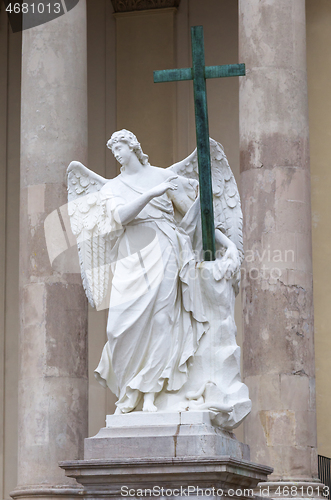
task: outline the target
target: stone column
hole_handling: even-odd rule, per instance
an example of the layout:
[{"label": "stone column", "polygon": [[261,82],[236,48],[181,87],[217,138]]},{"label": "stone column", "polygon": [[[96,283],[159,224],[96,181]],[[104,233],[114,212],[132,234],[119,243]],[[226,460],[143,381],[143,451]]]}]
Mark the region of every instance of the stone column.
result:
[{"label": "stone column", "polygon": [[86,26],[86,0],[80,0],[77,6],[58,19],[23,32],[21,134],[21,212],[20,235],[20,310],[21,320],[19,406],[18,487],[11,495],[15,498],[74,498],[79,490],[75,481],[69,481],[58,466],[58,461],[69,458],[78,459],[83,457],[83,440],[87,434],[87,305],[79,274],[65,273],[57,261],[51,266],[47,248],[51,242],[45,237],[44,222],[47,216],[53,212],[54,216],[49,236],[66,241],[66,235],[58,229],[61,222],[55,211],[67,202],[65,171],[71,159],[86,162],[87,152]]},{"label": "stone column", "polygon": [[317,477],[316,427],[312,271],[308,111],[307,94],[305,0],[239,0],[240,61],[246,64],[247,76],[240,79],[240,132],[242,200],[244,217],[244,238],[246,255],[243,280],[244,371],[245,381],[249,386],[253,409],[245,424],[245,442],[250,445],[252,461],[268,464],[274,468],[273,481],[303,481],[303,490],[298,490],[298,496],[307,496],[307,485]]}]

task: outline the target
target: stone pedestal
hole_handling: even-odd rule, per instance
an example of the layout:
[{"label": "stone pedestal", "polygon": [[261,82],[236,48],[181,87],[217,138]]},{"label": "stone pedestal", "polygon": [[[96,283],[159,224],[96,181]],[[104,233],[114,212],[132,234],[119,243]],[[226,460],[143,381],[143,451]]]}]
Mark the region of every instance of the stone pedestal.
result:
[{"label": "stone pedestal", "polygon": [[186,412],[161,412],[156,413],[134,412],[124,415],[113,415],[107,416],[106,425],[95,437],[85,439],[84,454],[84,459],[119,459],[123,458],[184,457],[216,457],[227,455],[239,459],[250,460],[249,447],[236,439],[233,433],[222,430],[212,425],[212,412],[206,411],[190,411]]},{"label": "stone pedestal", "polygon": [[65,470],[67,476],[74,478],[84,486],[84,498],[115,498],[149,496],[166,496],[172,498],[178,496],[198,496],[202,498],[210,496],[230,496],[234,498],[254,498],[254,490],[259,482],[266,480],[273,469],[249,462],[249,447],[237,441],[232,433],[224,431],[212,425],[213,412],[192,412],[178,413],[165,412],[151,413],[135,412],[130,414],[107,416],[106,426],[94,437],[85,439],[84,460],[60,462],[60,466]]}]

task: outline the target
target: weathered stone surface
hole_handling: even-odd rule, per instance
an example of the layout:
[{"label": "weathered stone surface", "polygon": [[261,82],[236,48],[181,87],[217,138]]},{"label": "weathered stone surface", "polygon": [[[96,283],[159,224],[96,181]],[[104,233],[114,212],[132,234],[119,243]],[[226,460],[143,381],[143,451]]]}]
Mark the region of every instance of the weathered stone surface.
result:
[{"label": "weathered stone surface", "polygon": [[21,313],[19,407],[18,488],[11,494],[15,498],[37,497],[42,498],[73,498],[80,492],[75,482],[64,477],[57,464],[59,460],[70,457],[77,459],[83,455],[83,440],[87,433],[87,313],[86,300],[77,276],[52,268],[48,252],[44,223],[47,216],[66,202],[65,167],[72,157],[86,158],[87,130],[86,74],[86,1],[81,0],[77,6],[65,15],[48,23],[23,32],[21,136],[21,178],[20,291]]},{"label": "weathered stone surface", "polygon": [[246,256],[243,280],[244,372],[245,380],[249,387],[253,405],[252,414],[246,419],[245,434],[254,460],[274,466],[274,479],[309,478],[316,477],[316,466],[312,453],[316,448],[316,429],[314,403],[311,389],[314,385],[315,370],[314,365],[311,227],[308,112],[305,49],[305,2],[301,0],[240,0],[239,5],[240,59],[246,63],[247,75],[240,80],[240,134],[242,189],[242,201],[244,217],[244,236]]}]

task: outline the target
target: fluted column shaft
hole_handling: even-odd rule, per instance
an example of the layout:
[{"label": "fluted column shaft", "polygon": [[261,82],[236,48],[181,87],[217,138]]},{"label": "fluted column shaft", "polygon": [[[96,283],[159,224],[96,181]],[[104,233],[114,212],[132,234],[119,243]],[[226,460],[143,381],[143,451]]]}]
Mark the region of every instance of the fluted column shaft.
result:
[{"label": "fluted column shaft", "polygon": [[242,200],[244,216],[244,236],[246,256],[243,280],[244,372],[245,380],[249,387],[254,409],[245,424],[245,438],[251,449],[251,460],[273,466],[275,479],[310,479],[317,476],[315,381],[313,327],[312,259],[308,114],[307,90],[305,0],[239,0],[240,61],[246,64],[247,76],[240,79],[240,135]]},{"label": "fluted column shaft", "polygon": [[[56,241],[58,228],[55,224],[45,232],[44,221],[49,215],[67,202],[65,171],[70,161],[79,160],[85,163],[87,156],[86,18],[86,0],[80,0],[77,6],[60,18],[23,32],[22,77],[21,143],[20,298],[21,329],[20,346],[19,423],[18,488],[12,493],[15,498],[33,497],[46,498],[75,496],[76,486],[74,481],[70,482],[58,465],[58,460],[83,458],[83,440],[87,435],[87,304],[79,275],[68,272],[61,266],[61,257],[51,265],[48,249],[62,243]],[[60,224],[60,220],[55,217],[54,221]]]}]

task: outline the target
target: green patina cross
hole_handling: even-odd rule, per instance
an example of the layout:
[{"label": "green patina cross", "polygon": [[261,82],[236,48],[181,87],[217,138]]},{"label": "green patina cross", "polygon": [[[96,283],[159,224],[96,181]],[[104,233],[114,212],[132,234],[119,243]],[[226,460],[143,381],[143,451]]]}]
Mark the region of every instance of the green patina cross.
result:
[{"label": "green patina cross", "polygon": [[192,54],[192,68],[175,69],[154,71],[154,83],[188,80],[193,80],[194,92],[196,129],[199,175],[200,193],[202,232],[204,260],[215,260],[215,231],[214,226],[213,203],[209,134],[206,87],[206,79],[211,78],[215,78],[237,76],[241,76],[245,75],[245,64],[240,64],[213,66],[205,66],[204,45],[203,26],[195,26],[191,28]]}]

